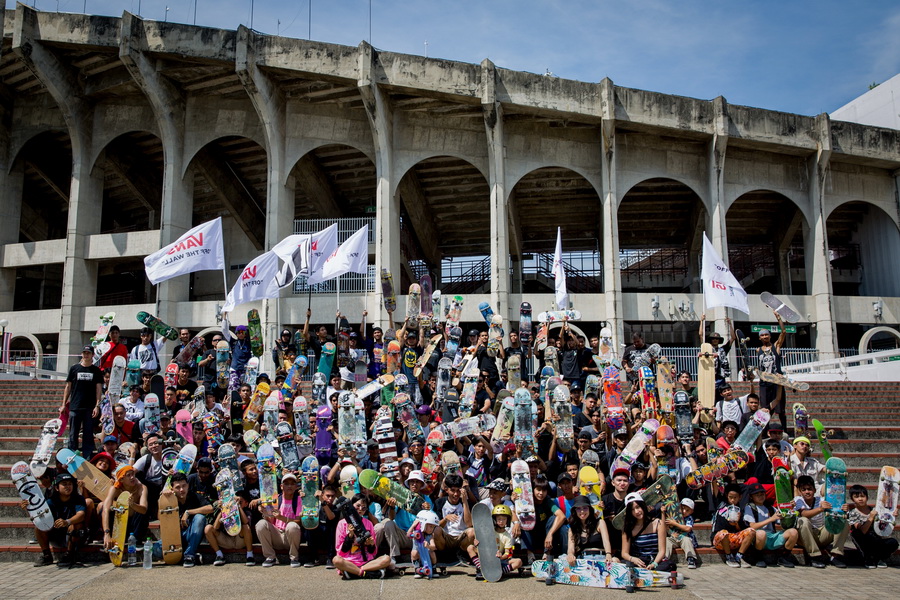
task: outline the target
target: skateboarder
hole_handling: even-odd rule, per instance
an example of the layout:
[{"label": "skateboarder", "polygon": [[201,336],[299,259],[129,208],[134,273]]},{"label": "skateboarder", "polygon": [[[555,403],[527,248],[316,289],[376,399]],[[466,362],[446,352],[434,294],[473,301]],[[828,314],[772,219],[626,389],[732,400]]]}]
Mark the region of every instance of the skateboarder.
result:
[{"label": "skateboarder", "polygon": [[239,535],[231,536],[225,531],[221,519],[221,511],[216,517],[214,522],[205,526],[204,534],[210,546],[215,553],[214,566],[224,566],[226,563],[222,549],[237,549],[243,547],[246,553],[245,566],[255,566],[256,563],[252,547],[253,542],[251,529],[249,525],[249,520],[243,508],[239,508],[241,523],[241,529]]},{"label": "skateboarder", "polygon": [[811,456],[811,444],[809,439],[805,436],[797,436],[794,440],[793,444],[794,450],[790,457],[789,464],[795,478],[803,476],[808,476],[812,478],[817,486],[823,485],[825,477],[825,467],[819,460]]},{"label": "skateboarder", "polygon": [[[780,315],[773,311],[780,330],[779,336],[773,345],[771,338],[771,332],[767,329],[762,329],[759,333],[760,346],[758,350],[758,369],[763,372],[774,373],[782,373],[782,349],[786,333],[784,324]],[[786,416],[784,390],[782,386],[761,380],[759,384],[759,393],[761,406],[768,409],[774,414],[778,414],[782,427],[786,428]]]},{"label": "skateboarder", "polygon": [[263,567],[271,567],[278,564],[275,549],[289,550],[290,564],[293,568],[301,566],[299,555],[299,548],[302,537],[302,529],[300,523],[302,504],[297,493],[297,476],[292,473],[285,473],[282,482],[280,501],[277,508],[263,509],[262,513],[263,519],[256,523],[256,533],[262,547],[264,558]]},{"label": "skateboarder", "polygon": [[522,541],[529,554],[529,559],[532,560],[535,555],[564,553],[568,543],[568,535],[566,531],[566,540],[562,539],[561,531],[568,527],[565,514],[550,495],[551,490],[549,482],[545,474],[541,473],[532,478],[532,489],[534,497],[535,513],[535,524],[532,530],[522,532]]},{"label": "skateboarder", "polygon": [[136,360],[139,362],[141,371],[153,375],[157,373],[161,370],[161,362],[159,358],[159,353],[162,349],[167,339],[163,336],[159,336],[155,342],[153,339],[153,330],[149,327],[144,326],[139,332],[140,338],[140,343],[132,349],[129,355],[129,360]]},{"label": "skateboarder", "polygon": [[876,534],[872,527],[878,515],[868,504],[868,490],[860,485],[854,485],[849,488],[849,495],[854,507],[848,512],[848,525],[855,544],[864,557],[867,568],[887,568],[887,561],[898,548],[898,540],[891,537],[884,538]]},{"label": "skateboarder", "polygon": [[638,376],[637,371],[634,367],[635,362],[644,355],[648,347],[644,340],[643,335],[639,332],[632,333],[632,344],[626,347],[623,353],[621,361],[626,373],[627,380],[631,385],[638,381]]},{"label": "skateboarder", "polygon": [[[513,516],[511,508],[503,504],[498,504],[492,508],[492,515],[497,548],[497,556],[501,561],[502,573],[507,574],[522,567],[521,559],[513,557],[514,546],[513,539],[508,529]],[[466,550],[476,568],[476,581],[483,580],[481,573],[481,563],[477,553],[478,539]]]},{"label": "skateboarder", "polygon": [[763,532],[758,532],[749,527],[743,519],[739,504],[741,500],[742,490],[740,484],[732,483],[725,487],[725,500],[716,509],[712,525],[713,545],[715,549],[724,554],[726,566],[737,568],[754,566],[743,556],[752,546],[761,551],[765,545],[765,536]]},{"label": "skateboarder", "polygon": [[136,477],[133,467],[127,465],[119,467],[116,473],[116,479],[100,508],[101,519],[104,536],[104,548],[111,549],[115,546],[115,541],[111,536],[111,524],[114,517],[111,513],[111,509],[120,495],[124,492],[129,492],[129,515],[127,525],[127,531],[134,534],[137,539],[146,539],[147,527],[149,523],[147,516],[148,506],[148,488],[141,483]]},{"label": "skateboarder", "polygon": [[69,433],[67,447],[74,451],[78,449],[78,435],[82,435],[81,446],[82,455],[88,460],[94,453],[94,419],[98,418],[102,391],[103,375],[100,369],[93,365],[93,349],[89,344],[82,348],[81,361],[70,368],[66,381],[59,413],[61,415],[68,411]]},{"label": "skateboarder", "polygon": [[[179,343],[175,347],[170,362],[175,362],[176,357],[186,348],[193,338],[190,330],[186,328],[181,328],[179,331]],[[196,375],[197,368],[196,361],[191,360],[186,366],[188,367],[189,373],[192,376]]]},{"label": "skateboarder", "polygon": [[380,578],[384,578],[386,570],[394,564],[391,557],[387,555],[378,556],[374,527],[372,523],[366,516],[370,510],[368,504],[363,494],[355,494],[351,501],[352,509],[356,510],[368,535],[355,530],[346,517],[338,522],[335,541],[335,546],[337,553],[333,560],[334,567],[340,571],[343,578],[349,580],[351,575],[364,579],[371,573],[377,573]]},{"label": "skateboarder", "polygon": [[[730,317],[726,317],[725,322],[728,329],[729,337],[728,341],[723,344],[724,340],[723,336],[716,332],[711,333],[706,339],[712,346],[715,355],[714,360],[714,366],[715,386],[717,390],[726,383],[731,376],[731,369],[728,357],[731,348],[736,337],[734,326]],[[704,313],[701,317],[699,327],[699,336],[702,342],[704,340],[706,315]]]},{"label": "skateboarder", "polygon": [[474,540],[474,533],[469,503],[468,482],[457,474],[452,474],[445,477],[442,484],[444,495],[435,502],[434,511],[438,516],[439,520],[438,525],[434,530],[433,539],[435,550],[441,552],[465,553]]},{"label": "skateboarder", "polygon": [[[66,548],[66,553],[59,562],[59,567],[78,565],[78,550],[86,537],[86,501],[76,490],[76,479],[67,472],[55,476],[53,487],[47,499],[47,503],[53,518],[53,528],[48,531],[34,530],[35,537],[41,549],[41,553],[34,562],[35,567],[53,564],[51,546]],[[20,506],[24,511],[27,507],[27,500],[20,500]]]},{"label": "skateboarder", "polygon": [[187,476],[182,473],[175,473],[171,478],[171,486],[164,489],[163,494],[170,495],[174,494],[177,501],[184,548],[183,567],[189,568],[197,565],[197,551],[204,535],[208,515],[213,512],[213,507],[199,495],[190,491]]},{"label": "skateboarder", "polygon": [[636,567],[664,571],[670,571],[674,569],[674,564],[665,558],[667,529],[665,524],[660,518],[653,518],[647,506],[638,492],[632,492],[626,497],[625,502],[626,513],[623,527],[621,556],[623,561],[629,562]]},{"label": "skateboarder", "polygon": [[239,379],[243,376],[247,363],[252,355],[252,351],[249,337],[249,330],[247,326],[243,325],[239,325],[235,327],[235,335],[231,335],[227,318],[222,320],[222,333],[223,339],[229,343],[231,354],[230,374],[236,374]]},{"label": "skateboarder", "polygon": [[[765,549],[772,551],[778,551],[777,565],[793,569],[794,563],[788,558],[798,539],[798,530],[794,528],[783,529],[777,532],[774,525],[779,519],[777,512],[765,506],[766,496],[766,491],[761,484],[755,483],[750,486],[747,492],[750,501],[744,509],[743,517],[745,522],[753,529],[757,531],[757,536],[760,531],[765,532]],[[761,555],[756,563],[756,567],[766,567],[766,562]]]},{"label": "skateboarder", "polygon": [[[823,559],[822,547],[832,544],[830,564],[838,568],[847,568],[843,559],[845,543],[850,534],[850,527],[846,526],[840,534],[834,535],[824,527],[825,511],[832,508],[831,504],[816,493],[816,484],[812,477],[804,475],[797,478],[796,486],[801,494],[794,499],[795,507],[799,512],[800,516],[797,523],[801,544],[810,557],[810,565],[815,568],[825,568],[827,563]],[[847,513],[851,509],[851,504],[846,504],[840,508]]]},{"label": "skateboarder", "polygon": [[148,519],[155,519],[157,514],[158,499],[166,480],[167,471],[162,463],[162,438],[157,434],[151,434],[146,438],[147,453],[139,458],[134,465],[136,477],[148,488]]},{"label": "skateboarder", "polygon": [[101,357],[99,367],[102,371],[106,371],[112,368],[115,357],[120,355],[127,360],[128,354],[128,350],[126,345],[120,341],[120,328],[116,325],[112,325],[109,330],[109,336],[107,340],[109,348]]},{"label": "skateboarder", "polygon": [[677,543],[686,556],[686,563],[689,569],[695,569],[699,566],[696,548],[698,544],[693,530],[694,520],[693,516],[695,504],[691,498],[683,498],[677,508],[681,513],[683,524],[674,519],[666,518],[665,522],[670,531],[666,541],[666,557],[674,563],[675,559],[674,548]]}]

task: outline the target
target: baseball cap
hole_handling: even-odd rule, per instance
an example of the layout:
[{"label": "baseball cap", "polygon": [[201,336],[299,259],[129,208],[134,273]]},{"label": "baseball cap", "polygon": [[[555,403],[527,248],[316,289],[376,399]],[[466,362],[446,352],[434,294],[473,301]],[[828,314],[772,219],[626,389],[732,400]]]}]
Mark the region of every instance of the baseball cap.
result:
[{"label": "baseball cap", "polygon": [[416,412],[417,414],[422,415],[431,415],[433,411],[431,407],[426,404],[424,404],[417,407]]},{"label": "baseball cap", "polygon": [[557,482],[560,483],[566,480],[573,481],[574,481],[573,477],[567,472],[561,472],[557,479]]},{"label": "baseball cap", "polygon": [[643,498],[639,492],[631,492],[626,496],[625,501],[626,506],[634,502],[643,502]]},{"label": "baseball cap", "polygon": [[85,345],[82,349],[82,353],[87,352],[93,353],[93,347],[89,345]]},{"label": "baseball cap", "polygon": [[590,502],[587,497],[582,495],[577,495],[573,500],[570,508],[573,509],[580,507],[589,507],[591,506]]},{"label": "baseball cap", "polygon": [[402,459],[399,463],[398,467],[401,466],[405,464],[409,464],[413,466],[415,466],[415,461],[412,459],[407,457],[407,458]]},{"label": "baseball cap", "polygon": [[413,338],[417,338],[418,336],[418,332],[414,330],[410,330],[412,331],[407,332],[406,337],[408,339]]},{"label": "baseball cap", "polygon": [[629,432],[627,426],[623,425],[623,426],[616,430],[614,434],[614,437],[623,436],[628,436]]},{"label": "baseball cap", "polygon": [[73,477],[69,472],[65,472],[57,475],[54,479],[54,485],[57,485],[64,481],[75,481],[75,477]]},{"label": "baseball cap", "polygon": [[642,469],[646,471],[650,469],[649,468],[645,463],[638,461],[637,461],[633,463],[632,468],[632,472],[636,469]]},{"label": "baseball cap", "polygon": [[630,472],[627,468],[621,467],[616,469],[615,469],[612,474],[612,478],[614,478],[621,475],[626,477],[630,477]]},{"label": "baseball cap", "polygon": [[693,510],[695,508],[695,504],[693,500],[689,498],[685,498],[681,500],[680,504],[689,508]]},{"label": "baseball cap", "polygon": [[774,424],[770,423],[768,427],[768,431],[771,432],[783,432],[783,427],[779,424]]},{"label": "baseball cap", "polygon": [[282,482],[286,481],[290,479],[291,480],[297,481],[297,477],[294,473],[288,472],[284,474],[282,478]]},{"label": "baseball cap", "polygon": [[102,443],[104,444],[108,442],[117,442],[118,438],[114,435],[108,435],[103,438]]},{"label": "baseball cap", "polygon": [[804,436],[797,436],[793,441],[794,445],[800,442],[804,442],[808,445],[812,445],[808,437]]},{"label": "baseball cap", "polygon": [[425,483],[424,473],[420,470],[414,470],[409,473],[407,480],[407,486],[410,480],[415,480],[419,481]]},{"label": "baseball cap", "polygon": [[570,385],[570,391],[579,391],[582,389],[581,384],[579,381],[573,381]]},{"label": "baseball cap", "polygon": [[763,484],[755,483],[749,487],[748,492],[748,496],[751,496],[757,493],[763,492],[764,494],[765,488],[761,485]]},{"label": "baseball cap", "polygon": [[367,448],[378,447],[379,443],[375,440],[371,438],[367,440],[366,445]]},{"label": "baseball cap", "polygon": [[578,439],[584,439],[591,440],[592,438],[591,434],[587,431],[583,431],[578,434]]},{"label": "baseball cap", "polygon": [[505,492],[509,489],[505,481],[501,478],[496,478],[487,484],[486,488],[490,490]]}]

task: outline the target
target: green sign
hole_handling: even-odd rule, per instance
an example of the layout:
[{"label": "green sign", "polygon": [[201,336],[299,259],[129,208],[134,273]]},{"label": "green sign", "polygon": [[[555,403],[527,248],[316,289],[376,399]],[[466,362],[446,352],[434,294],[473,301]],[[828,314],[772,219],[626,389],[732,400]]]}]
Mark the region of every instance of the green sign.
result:
[{"label": "green sign", "polygon": [[376,206],[367,206],[365,209],[365,213],[368,214],[376,214],[377,210]]},{"label": "green sign", "polygon": [[[757,333],[764,329],[768,329],[772,333],[779,334],[781,330],[778,325],[751,325],[751,331]],[[787,333],[796,333],[796,326],[790,325],[786,325],[785,329]]]}]

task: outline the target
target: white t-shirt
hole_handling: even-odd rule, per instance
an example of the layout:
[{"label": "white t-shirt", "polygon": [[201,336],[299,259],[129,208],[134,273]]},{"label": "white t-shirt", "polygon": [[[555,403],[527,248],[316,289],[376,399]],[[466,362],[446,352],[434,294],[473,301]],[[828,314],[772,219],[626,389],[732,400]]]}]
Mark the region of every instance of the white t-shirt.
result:
[{"label": "white t-shirt", "polygon": [[455,515],[459,518],[454,522],[446,521],[444,531],[451,536],[457,536],[461,534],[466,530],[466,526],[463,516],[464,512],[464,508],[462,500],[455,505],[448,501],[443,504],[439,518],[444,519],[449,515]]},{"label": "white t-shirt", "polygon": [[[751,503],[745,507],[743,515],[744,519],[748,524],[760,522],[764,521],[773,515],[765,505],[758,505]],[[775,531],[773,522],[762,527],[763,530],[769,533],[774,533]],[[759,517],[758,521],[754,513],[754,507]]]},{"label": "white t-shirt", "polygon": [[[818,508],[821,502],[821,497],[815,494],[813,506],[809,506],[803,498],[802,496],[795,497],[794,502],[795,507],[798,511],[809,510]],[[817,528],[823,528],[825,517],[825,513],[824,511],[810,518],[810,521],[813,526]]]}]

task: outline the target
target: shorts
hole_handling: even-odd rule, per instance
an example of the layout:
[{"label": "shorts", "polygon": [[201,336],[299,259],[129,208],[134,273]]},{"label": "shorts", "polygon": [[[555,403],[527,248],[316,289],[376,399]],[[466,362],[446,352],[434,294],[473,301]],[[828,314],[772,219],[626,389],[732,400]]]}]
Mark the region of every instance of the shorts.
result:
[{"label": "shorts", "polygon": [[223,530],[216,530],[215,535],[217,543],[222,550],[230,550],[245,549],[245,544],[242,535],[233,536],[229,535]]},{"label": "shorts", "polygon": [[723,552],[725,551],[722,546],[722,542],[727,536],[729,541],[731,551],[733,552],[737,550],[737,549],[745,538],[750,535],[754,535],[754,529],[748,528],[737,533],[731,533],[726,530],[721,530],[714,536],[713,544],[716,549]]},{"label": "shorts", "polygon": [[766,542],[765,549],[770,550],[776,550],[784,547],[785,542],[784,537],[784,531],[779,531],[777,532],[766,532]]},{"label": "shorts", "polygon": [[444,551],[454,551],[462,549],[462,542],[467,538],[465,530],[458,535],[451,535],[444,531],[442,536],[444,545],[445,546],[439,550]]}]

